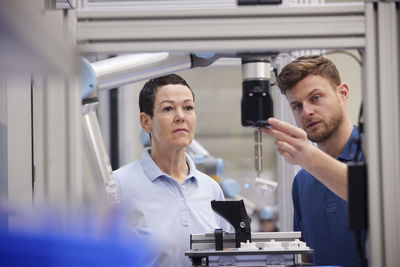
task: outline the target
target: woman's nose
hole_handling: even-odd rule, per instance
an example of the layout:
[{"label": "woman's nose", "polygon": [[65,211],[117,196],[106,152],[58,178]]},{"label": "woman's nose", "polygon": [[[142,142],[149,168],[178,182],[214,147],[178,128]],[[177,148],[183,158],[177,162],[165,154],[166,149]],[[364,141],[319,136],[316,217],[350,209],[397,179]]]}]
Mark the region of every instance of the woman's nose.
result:
[{"label": "woman's nose", "polygon": [[183,121],[184,119],[184,113],[182,109],[181,108],[177,108],[179,109],[176,109],[175,116],[175,121]]}]

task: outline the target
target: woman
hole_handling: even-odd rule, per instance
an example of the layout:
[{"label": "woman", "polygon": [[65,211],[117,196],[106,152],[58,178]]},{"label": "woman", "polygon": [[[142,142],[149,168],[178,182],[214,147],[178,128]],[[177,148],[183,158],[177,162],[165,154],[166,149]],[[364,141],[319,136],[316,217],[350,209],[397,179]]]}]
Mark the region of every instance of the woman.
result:
[{"label": "woman", "polygon": [[152,137],[152,147],[144,150],[140,158],[134,162],[124,166],[114,172],[120,194],[123,209],[128,213],[130,226],[140,235],[151,239],[156,246],[156,255],[150,259],[150,266],[191,266],[190,259],[183,254],[189,249],[190,243],[190,234],[210,232],[218,228],[223,228],[227,231],[227,223],[212,210],[210,202],[214,200],[224,200],[222,191],[217,183],[208,176],[197,170],[193,162],[185,152],[186,147],[193,141],[196,120],[194,95],[186,81],[176,74],[172,74],[152,79],[146,83],[140,93],[139,99],[141,127]]}]

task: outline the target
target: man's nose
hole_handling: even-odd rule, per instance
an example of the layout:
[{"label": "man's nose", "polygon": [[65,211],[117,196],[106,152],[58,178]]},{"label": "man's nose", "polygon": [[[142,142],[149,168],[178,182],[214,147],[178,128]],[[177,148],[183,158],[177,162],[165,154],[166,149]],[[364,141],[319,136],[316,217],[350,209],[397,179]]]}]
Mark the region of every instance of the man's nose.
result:
[{"label": "man's nose", "polygon": [[303,114],[306,116],[310,116],[314,114],[314,110],[312,106],[312,105],[305,103],[303,105]]}]

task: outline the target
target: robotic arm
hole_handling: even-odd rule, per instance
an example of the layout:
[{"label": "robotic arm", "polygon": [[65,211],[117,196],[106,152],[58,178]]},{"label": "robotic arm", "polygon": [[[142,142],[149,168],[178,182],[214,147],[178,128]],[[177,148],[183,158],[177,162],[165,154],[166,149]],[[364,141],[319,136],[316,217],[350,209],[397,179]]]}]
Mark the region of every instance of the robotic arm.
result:
[{"label": "robotic arm", "polygon": [[200,55],[184,53],[179,53],[162,52],[158,53],[127,54],[91,63],[82,57],[81,71],[83,75],[81,79],[82,96],[83,100],[96,90],[107,90],[135,82],[152,78],[166,74],[198,67],[204,67],[210,65],[220,57],[214,54]]}]

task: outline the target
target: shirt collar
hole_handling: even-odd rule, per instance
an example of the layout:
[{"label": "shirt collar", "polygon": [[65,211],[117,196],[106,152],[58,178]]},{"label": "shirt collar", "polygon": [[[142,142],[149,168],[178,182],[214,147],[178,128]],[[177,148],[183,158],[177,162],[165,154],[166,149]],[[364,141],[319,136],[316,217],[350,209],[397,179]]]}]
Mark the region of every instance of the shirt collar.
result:
[{"label": "shirt collar", "polygon": [[353,129],[349,138],[347,142],[337,159],[345,162],[354,160],[354,157],[357,150],[357,146],[356,139],[359,138],[359,131],[357,127],[353,125]]},{"label": "shirt collar", "polygon": [[[162,172],[162,171],[157,165],[152,158],[151,159],[150,152],[151,148],[145,148],[139,160],[140,160],[143,167],[145,173],[151,182],[160,177],[169,177],[168,175]],[[197,175],[198,170],[197,170],[193,161],[187,153],[185,153],[185,158],[187,163],[189,167],[189,173],[187,177],[186,176],[186,180],[192,178],[198,182],[199,182],[199,179],[195,178],[199,175]]]}]

